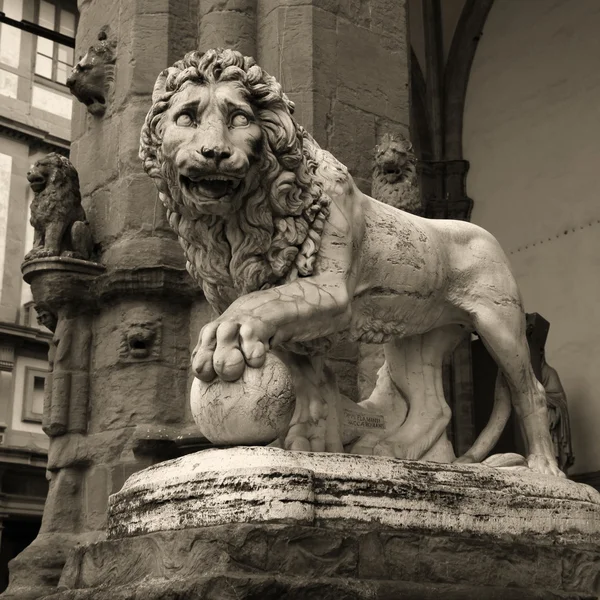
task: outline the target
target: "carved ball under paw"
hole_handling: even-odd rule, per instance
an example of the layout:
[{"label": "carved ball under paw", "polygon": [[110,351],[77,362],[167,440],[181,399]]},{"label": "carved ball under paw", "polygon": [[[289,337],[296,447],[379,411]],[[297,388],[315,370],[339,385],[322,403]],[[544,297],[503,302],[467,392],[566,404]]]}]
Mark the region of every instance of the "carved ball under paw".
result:
[{"label": "carved ball under paw", "polygon": [[217,379],[207,383],[195,378],[192,386],[190,397],[191,409],[194,420],[208,440],[215,444],[267,444],[286,434],[295,407],[295,391],[290,373],[284,363],[272,353],[268,353],[264,365],[260,368],[247,367],[240,379],[234,382],[227,382]]}]

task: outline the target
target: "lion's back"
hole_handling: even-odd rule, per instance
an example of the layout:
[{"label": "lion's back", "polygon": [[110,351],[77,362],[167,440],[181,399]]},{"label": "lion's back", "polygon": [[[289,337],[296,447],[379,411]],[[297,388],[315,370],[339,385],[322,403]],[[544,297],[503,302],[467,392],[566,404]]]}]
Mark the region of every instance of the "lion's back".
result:
[{"label": "lion's back", "polygon": [[366,201],[364,206],[365,232],[361,252],[361,264],[362,280],[377,286],[384,282],[392,283],[404,290],[419,290],[420,294],[434,295],[436,290],[440,288],[446,275],[446,266],[447,259],[444,248],[435,229],[430,227],[430,221],[366,196]]},{"label": "lion's back", "polygon": [[510,298],[510,302],[521,303],[520,294],[508,258],[497,239],[487,230],[470,222],[454,220],[432,219],[429,223],[429,228],[438,239],[438,244],[444,247],[445,260],[449,276],[446,297],[452,304],[465,308],[478,298],[489,295]]}]

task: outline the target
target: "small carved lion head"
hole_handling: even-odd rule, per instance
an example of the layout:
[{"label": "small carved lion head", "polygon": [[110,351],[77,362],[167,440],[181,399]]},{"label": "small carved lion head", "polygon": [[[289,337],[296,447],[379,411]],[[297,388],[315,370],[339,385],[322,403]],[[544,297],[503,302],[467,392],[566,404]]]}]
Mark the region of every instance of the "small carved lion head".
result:
[{"label": "small carved lion head", "polygon": [[417,177],[416,160],[410,141],[401,135],[395,136],[386,133],[382,138],[380,143],[375,150],[372,185],[372,196],[376,199],[406,211],[416,214],[422,214],[420,195]]},{"label": "small carved lion head", "polygon": [[409,179],[415,171],[416,160],[410,141],[402,136],[393,136],[389,134],[384,134],[380,143],[375,150],[374,174],[391,184]]},{"label": "small carved lion head", "polygon": [[89,113],[96,116],[101,116],[105,113],[111,84],[114,80],[114,65],[116,58],[116,42],[107,40],[105,32],[101,32],[98,43],[90,47],[88,51],[76,65],[67,81],[67,85],[74,96],[87,107]]},{"label": "small carved lion head", "polygon": [[156,316],[146,309],[142,307],[130,310],[126,316],[121,331],[121,340],[120,353],[121,359],[125,361],[150,360],[157,360],[160,356],[161,334],[161,329],[162,319]]}]

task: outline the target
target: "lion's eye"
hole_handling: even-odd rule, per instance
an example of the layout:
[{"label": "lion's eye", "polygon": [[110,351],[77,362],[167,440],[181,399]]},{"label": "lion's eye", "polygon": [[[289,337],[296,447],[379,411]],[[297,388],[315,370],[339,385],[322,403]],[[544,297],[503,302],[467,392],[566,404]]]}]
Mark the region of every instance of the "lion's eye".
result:
[{"label": "lion's eye", "polygon": [[176,121],[176,125],[180,127],[190,127],[192,126],[194,122],[190,115],[186,113],[183,113],[177,117]]},{"label": "lion's eye", "polygon": [[232,117],[231,122],[231,126],[236,127],[243,127],[249,124],[249,119],[245,114],[241,113],[237,113]]}]

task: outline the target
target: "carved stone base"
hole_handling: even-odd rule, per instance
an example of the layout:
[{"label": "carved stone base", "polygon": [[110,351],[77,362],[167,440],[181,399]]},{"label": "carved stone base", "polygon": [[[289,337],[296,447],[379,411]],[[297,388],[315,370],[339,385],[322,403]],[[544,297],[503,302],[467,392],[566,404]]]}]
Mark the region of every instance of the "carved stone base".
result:
[{"label": "carved stone base", "polygon": [[208,450],[157,465],[129,477],[122,491],[111,498],[108,539],[75,550],[67,562],[55,600],[151,600],[329,599],[343,600],[450,599],[595,599],[600,589],[600,495],[591,488],[565,480],[537,476],[528,471],[504,471],[482,466],[455,466],[359,456],[286,452],[271,448],[234,448],[225,450]]}]

